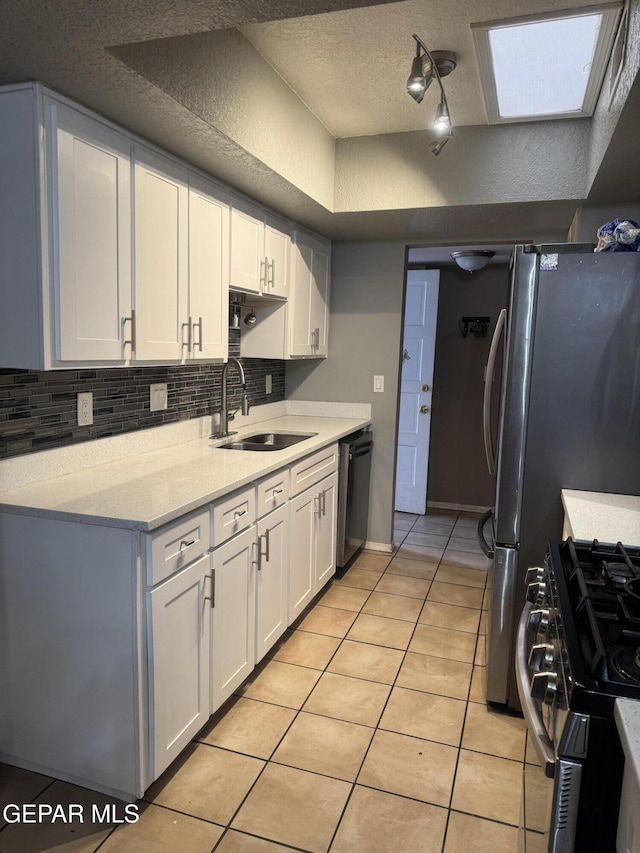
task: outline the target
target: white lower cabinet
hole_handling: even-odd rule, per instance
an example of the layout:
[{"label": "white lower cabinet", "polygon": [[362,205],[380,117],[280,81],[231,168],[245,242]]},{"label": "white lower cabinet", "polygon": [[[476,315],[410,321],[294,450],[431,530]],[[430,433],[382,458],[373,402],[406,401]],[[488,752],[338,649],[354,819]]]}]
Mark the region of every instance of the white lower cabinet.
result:
[{"label": "white lower cabinet", "polygon": [[212,642],[212,711],[216,710],[250,674],[255,664],[255,604],[256,536],[255,527],[253,526],[213,550],[214,590]]},{"label": "white lower cabinet", "polygon": [[315,595],[335,572],[336,562],[337,482],[337,473],[333,473],[291,500],[291,550],[289,608],[289,623],[293,622],[301,613]]},{"label": "white lower cabinet", "polygon": [[[336,444],[323,448],[257,481],[150,532],[0,512],[0,614],[5,620],[10,643],[0,643],[0,761],[91,788],[122,799],[138,799],[197,734],[215,710],[233,694],[335,571],[337,452]],[[42,727],[42,708],[50,725]]]},{"label": "white lower cabinet", "polygon": [[255,663],[259,662],[288,628],[288,590],[290,547],[290,508],[288,502],[260,520],[257,525],[258,547],[256,581],[256,614]]},{"label": "white lower cabinet", "polygon": [[149,644],[153,651],[150,675],[152,749],[151,754],[151,778],[157,778],[177,756],[210,717],[210,640],[211,620],[209,602],[211,595],[211,555],[207,553],[190,565],[154,588],[148,593],[149,627]]}]

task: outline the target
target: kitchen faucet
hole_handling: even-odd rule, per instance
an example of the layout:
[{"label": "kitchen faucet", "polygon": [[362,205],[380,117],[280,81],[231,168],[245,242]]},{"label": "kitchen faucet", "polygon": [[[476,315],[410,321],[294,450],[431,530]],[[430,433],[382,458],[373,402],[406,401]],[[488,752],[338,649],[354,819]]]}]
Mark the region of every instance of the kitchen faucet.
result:
[{"label": "kitchen faucet", "polygon": [[233,419],[237,411],[237,409],[229,413],[227,406],[227,378],[229,368],[232,362],[236,365],[239,371],[242,384],[242,396],[241,407],[243,416],[248,415],[250,408],[246,391],[246,381],[244,369],[240,361],[236,358],[230,357],[224,366],[222,374],[222,390],[221,407],[219,411],[220,419],[218,432],[215,432],[209,437],[215,439],[225,437],[236,433],[230,433],[228,429],[229,420]]}]

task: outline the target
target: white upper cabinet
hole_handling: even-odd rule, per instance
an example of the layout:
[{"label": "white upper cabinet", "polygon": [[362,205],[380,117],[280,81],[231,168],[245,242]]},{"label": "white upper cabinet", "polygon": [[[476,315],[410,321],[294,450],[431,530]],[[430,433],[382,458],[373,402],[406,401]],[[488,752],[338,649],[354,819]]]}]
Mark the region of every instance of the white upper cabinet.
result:
[{"label": "white upper cabinet", "polygon": [[244,357],[285,359],[326,357],[328,352],[330,271],[331,243],[306,232],[296,230],[291,248],[291,275],[289,300],[284,304],[268,301],[252,304],[259,320],[254,327],[242,329],[241,352]]},{"label": "white upper cabinet", "polygon": [[279,298],[287,298],[289,294],[289,273],[291,240],[289,227],[287,222],[242,199],[232,196],[231,203],[230,244],[230,273],[229,284],[232,289]]},{"label": "white upper cabinet", "polygon": [[143,148],[135,148],[134,229],[135,281],[134,291],[135,325],[135,361],[181,361],[188,345],[186,324],[188,297],[188,171]]},{"label": "white upper cabinet", "polygon": [[49,121],[51,167],[50,220],[54,234],[51,273],[59,326],[55,349],[56,358],[62,361],[123,361],[127,355],[124,342],[131,323],[131,200],[130,185],[131,159],[130,144],[125,137],[63,105],[46,99]]},{"label": "white upper cabinet", "polygon": [[288,224],[274,215],[267,213],[265,217],[265,257],[266,271],[263,286],[264,295],[276,297],[288,298],[290,289],[290,272],[291,238]]},{"label": "white upper cabinet", "polygon": [[190,359],[226,359],[228,351],[229,212],[228,207],[228,196],[214,184],[192,175],[190,179],[189,196],[189,280],[188,303],[188,345],[186,357]]},{"label": "white upper cabinet", "polygon": [[321,241],[305,232],[296,231],[294,236],[293,257],[293,281],[290,326],[290,357],[326,357],[328,350],[329,283],[330,281],[330,245]]}]

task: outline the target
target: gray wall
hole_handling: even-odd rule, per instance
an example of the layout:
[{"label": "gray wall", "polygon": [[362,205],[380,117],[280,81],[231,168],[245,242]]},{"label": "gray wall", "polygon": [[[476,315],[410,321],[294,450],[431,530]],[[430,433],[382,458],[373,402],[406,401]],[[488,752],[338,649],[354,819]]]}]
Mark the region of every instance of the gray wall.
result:
[{"label": "gray wall", "polygon": [[[508,266],[491,266],[471,274],[452,266],[441,269],[436,340],[432,424],[431,428],[427,496],[428,502],[445,503],[481,507],[492,506],[494,491],[494,478],[489,476],[486,465],[482,433],[482,414],[484,369],[496,321],[501,308],[506,307],[508,294]],[[486,338],[462,337],[458,327],[461,316],[490,316],[491,321]]]},{"label": "gray wall", "polygon": [[[332,251],[332,278],[329,356],[325,361],[288,362],[286,377],[286,394],[289,399],[371,403],[375,448],[373,457],[368,540],[386,544],[392,542],[392,534],[398,380],[405,270],[405,243],[372,243],[334,244]],[[373,374],[382,374],[385,378],[385,393],[373,393]]]}]

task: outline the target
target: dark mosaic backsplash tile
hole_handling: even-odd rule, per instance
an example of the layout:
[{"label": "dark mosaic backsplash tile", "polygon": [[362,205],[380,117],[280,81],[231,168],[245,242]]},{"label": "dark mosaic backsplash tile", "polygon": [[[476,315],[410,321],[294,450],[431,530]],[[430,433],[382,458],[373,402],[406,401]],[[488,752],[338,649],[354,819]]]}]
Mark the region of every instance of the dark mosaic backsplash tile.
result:
[{"label": "dark mosaic backsplash tile", "polygon": [[[19,370],[0,370],[0,459],[207,415],[221,406],[222,365],[203,365],[67,370],[40,372]],[[279,360],[243,359],[249,400],[252,405],[283,401],[285,393],[285,363]],[[92,426],[78,427],[76,394],[87,391],[93,392],[94,422]],[[149,384],[166,381],[168,388],[168,409],[150,413]],[[228,376],[229,409],[240,407],[240,385],[238,371],[231,365]],[[229,348],[230,355],[239,356],[239,336],[232,330]],[[272,375],[272,394],[265,394],[265,376]]]}]

